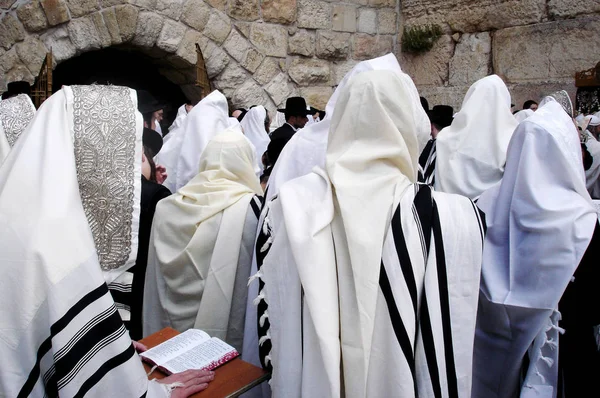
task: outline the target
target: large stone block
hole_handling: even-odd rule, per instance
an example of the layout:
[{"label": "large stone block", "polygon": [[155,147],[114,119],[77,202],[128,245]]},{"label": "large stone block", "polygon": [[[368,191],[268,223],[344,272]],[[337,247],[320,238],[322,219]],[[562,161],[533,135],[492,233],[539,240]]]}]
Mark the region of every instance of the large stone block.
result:
[{"label": "large stone block", "polygon": [[52,49],[54,60],[58,63],[71,58],[75,56],[77,51],[74,45],[69,38],[69,33],[66,27],[59,27],[57,29],[42,36],[42,40],[47,48]]},{"label": "large stone block", "polygon": [[159,0],[156,5],[156,11],[160,14],[174,20],[178,20],[182,14],[183,8],[183,4],[184,0]]},{"label": "large stone block", "polygon": [[229,65],[225,69],[221,75],[214,81],[215,85],[220,89],[227,88],[235,88],[239,87],[246,81],[248,77],[248,73],[241,67],[237,63],[233,62],[229,62]]},{"label": "large stone block", "polygon": [[206,53],[202,47],[202,44],[207,45],[208,40],[195,30],[190,29],[185,33],[183,38],[177,50],[176,55],[187,63],[187,67],[191,64],[195,64],[197,60],[196,43],[201,45],[202,52],[205,59],[209,54]]},{"label": "large stone block", "polygon": [[129,0],[129,3],[136,6],[146,10],[155,10],[157,5],[158,0]]},{"label": "large stone block", "polygon": [[144,11],[139,14],[137,23],[136,32],[132,42],[136,45],[143,47],[151,47],[155,45],[163,27],[164,18],[159,15],[149,11]]},{"label": "large stone block", "polygon": [[313,29],[327,29],[331,28],[332,24],[331,18],[332,14],[332,5],[323,1],[313,0],[298,0],[298,19],[297,23],[298,27]]},{"label": "large stone block", "polygon": [[265,92],[253,79],[250,78],[236,90],[233,95],[232,102],[235,107],[241,106],[246,107],[254,105],[264,105],[268,103],[268,98]]},{"label": "large stone block", "polygon": [[377,15],[376,10],[368,8],[363,8],[359,10],[358,23],[358,31],[363,33],[376,34],[377,32]]},{"label": "large stone block", "polygon": [[227,10],[227,0],[206,0],[207,3],[214,8],[224,12]]},{"label": "large stone block", "polygon": [[305,87],[300,89],[300,95],[305,98],[307,104],[314,107],[318,109],[325,109],[326,105],[330,98],[333,93],[332,87],[328,86],[324,86],[320,87]]},{"label": "large stone block", "polygon": [[193,28],[201,32],[205,27],[210,17],[211,10],[209,6],[205,4],[202,0],[187,0],[181,17],[181,21]]},{"label": "large stone block", "polygon": [[183,24],[170,20],[166,20],[163,26],[159,36],[156,42],[156,46],[164,51],[172,53],[177,51],[180,43],[184,36],[187,29]]},{"label": "large stone block", "polygon": [[279,73],[276,77],[269,82],[265,87],[265,89],[275,104],[279,104],[289,97],[291,93],[291,84],[288,77],[285,73]]},{"label": "large stone block", "polygon": [[297,33],[290,37],[289,38],[289,54],[297,54],[307,56],[312,56],[315,51],[315,34],[311,32],[304,30],[298,30]]},{"label": "large stone block", "polygon": [[353,60],[348,60],[346,61],[336,62],[332,65],[333,75],[333,84],[338,85],[344,77],[358,62]]},{"label": "large stone block", "polygon": [[97,12],[90,15],[91,18],[96,28],[101,45],[102,48],[111,46],[112,42],[111,36],[105,23],[102,12]]},{"label": "large stone block", "polygon": [[94,12],[98,10],[99,8],[98,0],[67,0],[68,7],[71,13],[71,17],[76,18],[87,15]]},{"label": "large stone block", "polygon": [[415,25],[429,23],[443,24],[444,22],[448,23],[452,31],[465,32],[481,32],[513,26],[526,25],[541,22],[546,16],[546,0],[508,0],[504,1],[488,0],[405,0],[401,2],[404,22],[408,25]]},{"label": "large stone block", "polygon": [[122,40],[117,19],[116,13],[114,8],[110,8],[102,10],[102,14],[106,28],[111,38],[112,45],[122,44]]},{"label": "large stone block", "polygon": [[378,32],[381,34],[395,34],[398,32],[397,23],[397,14],[395,9],[386,8],[378,10]]},{"label": "large stone block", "polygon": [[523,27],[508,28],[495,32],[493,40],[493,57],[494,71],[511,83],[572,77],[576,72],[594,66],[598,61],[598,55],[600,51],[600,16],[590,17],[546,23]]},{"label": "large stone block", "polygon": [[233,29],[229,36],[223,45],[224,49],[247,70],[253,73],[258,69],[264,58],[264,55],[251,46],[249,41],[239,34],[240,33]]},{"label": "large stone block", "polygon": [[325,61],[314,59],[297,58],[293,60],[288,72],[293,81],[302,86],[309,86],[317,84],[329,84],[331,76],[331,72],[329,63]]},{"label": "large stone block", "polygon": [[288,37],[287,30],[281,26],[272,24],[255,23],[251,26],[250,39],[251,43],[260,51],[269,56],[282,57],[286,57],[287,53],[287,39]]},{"label": "large stone block", "polygon": [[52,26],[67,22],[70,20],[69,12],[66,4],[64,0],[41,0],[41,4],[47,17],[48,23]]},{"label": "large stone block", "polygon": [[0,0],[0,9],[9,9],[16,1],[17,0]]},{"label": "large stone block", "polygon": [[101,48],[101,42],[97,30],[93,21],[90,17],[83,17],[71,21],[68,26],[68,30],[70,38],[78,51],[83,52]]},{"label": "large stone block", "polygon": [[333,5],[332,24],[334,31],[355,32],[357,27],[357,22],[356,24],[357,17],[356,6],[352,5],[338,4]]},{"label": "large stone block", "polygon": [[47,19],[45,14],[38,0],[34,0],[31,2],[20,5],[17,9],[17,15],[19,19],[23,24],[26,29],[31,32],[37,32],[45,29],[48,25]]},{"label": "large stone block", "polygon": [[21,64],[21,61],[18,55],[15,46],[8,51],[0,50],[0,75],[5,73],[12,69],[15,66]]},{"label": "large stone block", "polygon": [[17,42],[24,40],[25,36],[25,31],[20,23],[13,15],[9,14],[5,14],[3,18],[0,21],[0,47],[8,49]]},{"label": "large stone block", "polygon": [[21,64],[17,64],[10,70],[6,72],[5,77],[6,82],[21,81],[26,81],[31,84],[34,82],[34,76],[28,69],[25,65]]},{"label": "large stone block", "polygon": [[249,71],[253,73],[255,72],[263,61],[265,56],[261,53],[252,47],[246,54],[243,61],[240,64]]},{"label": "large stone block", "polygon": [[279,65],[279,60],[275,58],[268,57],[264,59],[264,60],[254,74],[254,78],[259,84],[264,85],[271,81],[277,74],[281,71]]},{"label": "large stone block", "polygon": [[296,0],[263,0],[261,5],[262,9],[262,17],[264,21],[285,24],[293,23],[296,19],[296,11],[297,7]]},{"label": "large stone block", "polygon": [[487,32],[474,34],[463,34],[455,48],[454,56],[451,59],[449,67],[449,83],[454,86],[469,85],[491,73],[491,35]]},{"label": "large stone block", "polygon": [[230,59],[226,52],[219,47],[214,46],[216,47],[211,51],[209,57],[205,58],[205,62],[207,70],[208,77],[212,78],[216,76],[223,71],[230,61]]},{"label": "large stone block", "polygon": [[548,10],[551,17],[570,18],[582,14],[587,14],[600,13],[600,2],[597,0],[580,0],[576,1],[554,0],[548,0]]},{"label": "large stone block", "polygon": [[138,15],[139,11],[136,7],[129,5],[122,5],[115,8],[116,17],[122,42],[126,42],[131,40],[135,34],[136,30]]},{"label": "large stone block", "polygon": [[395,7],[396,5],[396,0],[369,0],[369,5],[377,7]]},{"label": "large stone block", "polygon": [[452,38],[447,35],[443,35],[435,44],[433,48],[428,52],[416,55],[403,53],[400,54],[400,64],[403,70],[412,77],[416,85],[443,85],[448,81],[449,69],[448,65],[454,53],[454,48],[455,44]]},{"label": "large stone block", "polygon": [[318,31],[317,36],[317,57],[325,59],[347,59],[351,46],[351,33],[342,33],[327,31]]},{"label": "large stone block", "polygon": [[366,60],[384,55],[392,51],[393,47],[393,40],[392,36],[375,36],[367,34],[356,34],[354,37],[353,54],[353,58],[357,60]]},{"label": "large stone block", "polygon": [[214,9],[210,17],[207,25],[204,30],[204,35],[219,44],[223,43],[228,36],[231,30],[231,23],[229,18],[223,13]]},{"label": "large stone block", "polygon": [[512,98],[512,102],[516,105],[514,109],[521,109],[525,101],[529,100],[533,100],[539,103],[544,97],[554,92],[561,90],[566,90],[569,94],[574,105],[577,88],[575,87],[573,78],[563,79],[552,80],[541,82],[529,83],[507,84]]},{"label": "large stone block", "polygon": [[258,0],[229,0],[229,15],[234,18],[238,20],[249,21],[253,21],[259,19],[259,4]]},{"label": "large stone block", "polygon": [[45,57],[47,50],[43,43],[38,39],[34,37],[28,37],[26,40],[16,45],[16,50],[19,57],[23,63],[29,70],[32,74],[37,75],[39,72]]},{"label": "large stone block", "polygon": [[99,0],[100,2],[101,8],[105,9],[114,6],[119,5],[128,4],[128,0]]}]

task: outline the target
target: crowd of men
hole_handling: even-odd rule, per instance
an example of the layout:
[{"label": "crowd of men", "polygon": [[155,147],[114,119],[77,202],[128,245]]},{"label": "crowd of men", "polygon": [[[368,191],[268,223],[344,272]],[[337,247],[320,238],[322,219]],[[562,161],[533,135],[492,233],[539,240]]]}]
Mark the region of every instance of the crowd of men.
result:
[{"label": "crowd of men", "polygon": [[207,388],[215,373],[196,369],[149,382],[137,353],[146,348],[136,341],[168,327],[181,331],[198,328],[231,344],[245,360],[270,371],[270,381],[246,393],[247,397],[579,397],[599,394],[600,348],[600,311],[595,303],[600,237],[596,199],[600,199],[600,114],[577,115],[566,91],[551,93],[513,113],[510,92],[501,78],[493,74],[472,84],[458,112],[446,104],[430,107],[392,54],[358,63],[341,81],[323,111],[308,105],[303,97],[292,97],[272,116],[261,104],[230,110],[226,97],[216,89],[197,103],[182,104],[171,126],[165,126],[165,106],[148,92],[117,86],[64,86],[35,110],[23,84],[11,83],[0,104],[0,298],[4,304],[0,316],[0,396],[187,397]]}]

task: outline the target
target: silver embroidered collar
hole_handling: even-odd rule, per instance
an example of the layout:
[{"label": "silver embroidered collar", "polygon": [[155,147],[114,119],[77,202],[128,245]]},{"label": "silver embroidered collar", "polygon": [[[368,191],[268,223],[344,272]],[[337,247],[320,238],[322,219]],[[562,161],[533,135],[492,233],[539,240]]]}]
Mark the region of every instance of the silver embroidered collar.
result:
[{"label": "silver embroidered collar", "polygon": [[0,101],[0,121],[10,147],[13,147],[18,138],[30,123],[35,114],[35,110],[30,100],[26,94],[22,94],[15,97]]}]

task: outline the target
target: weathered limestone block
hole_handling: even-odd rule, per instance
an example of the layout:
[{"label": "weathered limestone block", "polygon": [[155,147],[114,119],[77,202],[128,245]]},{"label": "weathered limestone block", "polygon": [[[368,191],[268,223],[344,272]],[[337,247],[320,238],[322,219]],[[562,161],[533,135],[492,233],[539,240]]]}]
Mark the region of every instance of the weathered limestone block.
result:
[{"label": "weathered limestone block", "polygon": [[256,71],[253,76],[254,78],[259,84],[264,85],[271,81],[275,76],[279,74],[280,70],[279,65],[279,60],[275,58],[268,57],[264,59],[264,60]]},{"label": "weathered limestone block", "polygon": [[146,10],[155,10],[157,5],[157,0],[129,0],[130,4],[134,5]]},{"label": "weathered limestone block", "polygon": [[263,61],[265,57],[264,55],[252,47],[246,54],[245,58],[240,64],[249,71],[253,73],[255,72]]},{"label": "weathered limestone block", "polygon": [[396,5],[396,0],[369,0],[369,5],[377,7],[395,7]]},{"label": "weathered limestone block", "polygon": [[183,24],[167,19],[164,24],[161,31],[159,36],[156,42],[156,46],[161,49],[167,52],[172,53],[176,52],[184,36],[187,29]]},{"label": "weathered limestone block", "polygon": [[100,4],[103,9],[111,7],[117,5],[127,4],[128,2],[128,0],[100,0]]},{"label": "weathered limestone block", "polygon": [[398,30],[397,27],[397,14],[395,10],[387,8],[385,9],[380,9],[378,12],[378,32],[381,34],[396,34]]},{"label": "weathered limestone block", "polygon": [[23,24],[26,30],[33,32],[37,32],[45,29],[48,25],[47,19],[45,14],[38,0],[33,0],[32,2],[23,4],[17,8],[17,15],[19,19]]},{"label": "weathered limestone block", "polygon": [[96,11],[100,8],[97,0],[67,0],[68,7],[71,13],[71,17],[76,18],[87,15]]},{"label": "weathered limestone block", "polygon": [[258,0],[229,0],[229,16],[239,20],[249,21],[253,21],[259,19],[259,4]]},{"label": "weathered limestone block", "polygon": [[17,19],[13,15],[9,14],[5,14],[3,18],[0,21],[0,47],[8,49],[15,43],[24,40],[25,36],[25,31]]},{"label": "weathered limestone block", "polygon": [[17,64],[10,70],[5,74],[5,78],[6,82],[21,81],[26,81],[30,83],[30,84],[34,82],[34,76],[28,69],[25,65],[21,64]]},{"label": "weathered limestone block", "polygon": [[70,38],[77,50],[82,52],[101,48],[101,44],[96,27],[90,17],[83,17],[71,21],[68,26],[68,30]]},{"label": "weathered limestone block", "polygon": [[122,42],[126,42],[131,40],[135,34],[136,30],[138,15],[139,11],[136,7],[129,5],[123,5],[115,8],[116,17]]},{"label": "weathered limestone block", "polygon": [[270,82],[265,87],[265,89],[275,104],[279,104],[286,100],[289,96],[291,92],[290,84],[288,76],[284,73],[280,73]]},{"label": "weathered limestone block", "polygon": [[359,10],[358,23],[358,31],[371,34],[377,34],[377,15],[376,10],[367,8],[363,8]]},{"label": "weathered limestone block", "polygon": [[235,22],[235,25],[239,31],[244,37],[248,38],[250,37],[250,33],[251,23],[249,22]]},{"label": "weathered limestone block", "polygon": [[355,32],[357,27],[357,22],[356,24],[357,17],[356,6],[350,5],[338,4],[333,5],[332,24],[334,31]]},{"label": "weathered limestone block", "polygon": [[42,36],[42,40],[47,48],[52,49],[53,57],[56,62],[61,62],[67,59],[69,59],[76,55],[76,49],[69,37],[69,33],[66,27],[60,27],[55,30]]},{"label": "weathered limestone block", "polygon": [[333,81],[334,85],[338,85],[344,77],[359,61],[349,60],[347,61],[336,62],[332,65],[333,75]]},{"label": "weathered limestone block", "polygon": [[183,4],[184,0],[159,0],[156,5],[156,11],[160,14],[174,20],[178,20],[182,14],[183,8]]},{"label": "weathered limestone block", "polygon": [[231,30],[231,24],[230,20],[226,15],[219,11],[213,10],[208,21],[207,25],[204,30],[204,35],[219,44],[223,43],[228,36]]},{"label": "weathered limestone block", "polygon": [[297,7],[296,0],[263,0],[261,5],[262,9],[262,17],[264,21],[285,24],[293,23],[296,19],[296,11]]},{"label": "weathered limestone block", "polygon": [[16,0],[0,0],[0,8],[3,9],[8,9],[14,4]]},{"label": "weathered limestone block", "polygon": [[223,72],[214,82],[216,86],[220,89],[227,88],[236,88],[240,86],[247,80],[248,76],[247,72],[235,62],[229,62],[228,66],[227,66]]},{"label": "weathered limestone block", "polygon": [[317,34],[317,57],[325,59],[346,59],[350,51],[351,43],[350,44],[351,34],[349,33],[342,33],[327,31],[319,31]]},{"label": "weathered limestone block", "polygon": [[70,18],[67,6],[64,0],[41,0],[41,4],[47,17],[48,23],[52,26],[67,22]]},{"label": "weathered limestone block", "polygon": [[253,79],[250,78],[236,90],[233,95],[232,101],[234,106],[243,106],[245,107],[253,105],[263,105],[269,102],[266,94],[264,91]]},{"label": "weathered limestone block", "polygon": [[449,69],[449,82],[451,86],[469,85],[491,73],[491,35],[487,32],[474,34],[463,34],[459,42],[456,46],[454,54],[450,62]]},{"label": "weathered limestone block", "polygon": [[328,86],[323,86],[321,87],[309,87],[301,88],[300,91],[301,96],[304,97],[308,105],[312,106],[318,109],[325,109],[326,105],[330,98],[333,93],[332,87]]},{"label": "weathered limestone block", "polygon": [[236,30],[232,30],[229,36],[223,45],[224,49],[242,66],[251,72],[255,72],[262,62],[265,57],[260,52],[253,48],[249,41],[239,34]]},{"label": "weathered limestone block", "polygon": [[330,29],[332,24],[331,18],[332,14],[332,5],[323,1],[313,0],[298,0],[298,19],[297,23],[298,27],[313,29]]},{"label": "weathered limestone block", "polygon": [[272,24],[254,23],[251,28],[250,37],[251,43],[260,51],[269,56],[282,57],[286,57],[287,53],[287,39],[288,37],[287,30],[281,26]]},{"label": "weathered limestone block", "polygon": [[21,61],[18,55],[15,46],[8,51],[0,50],[0,74],[5,73],[11,69],[16,65],[21,64]]},{"label": "weathered limestone block", "polygon": [[188,0],[185,4],[183,12],[181,17],[181,21],[193,28],[201,32],[205,27],[209,19],[211,11],[210,7],[201,0]]},{"label": "weathered limestone block", "polygon": [[150,11],[141,11],[138,17],[136,32],[132,42],[137,45],[143,47],[152,47],[156,42],[161,32],[164,22],[164,18]]},{"label": "weathered limestone block", "polygon": [[362,60],[369,59],[384,55],[392,51],[393,47],[393,43],[392,36],[374,36],[367,34],[356,34],[354,37],[353,58],[357,60]]},{"label": "weathered limestone block", "polygon": [[207,3],[214,8],[215,8],[221,11],[225,12],[227,8],[227,0],[206,0]]},{"label": "weathered limestone block", "polygon": [[97,12],[90,15],[98,33],[98,36],[102,47],[108,47],[112,45],[112,40],[109,32],[104,21],[102,13]]},{"label": "weathered limestone block", "polygon": [[204,50],[206,48],[202,48],[202,44],[207,45],[208,40],[195,30],[189,29],[184,35],[176,52],[177,57],[184,60],[190,64],[195,64],[197,60],[196,49],[195,45],[198,43],[200,44],[205,60],[208,54]]},{"label": "weathered limestone block", "polygon": [[548,9],[550,16],[564,18],[576,16],[582,14],[600,13],[600,2],[597,0],[580,0],[576,1],[554,0],[548,0]]},{"label": "weathered limestone block", "polygon": [[16,52],[23,63],[29,70],[32,74],[37,75],[39,72],[45,57],[47,50],[43,43],[38,39],[34,37],[28,37],[26,40],[16,45]]},{"label": "weathered limestone block", "polygon": [[403,0],[402,5],[403,19],[407,25],[430,23],[442,24],[446,21],[450,26],[452,31],[467,32],[481,32],[513,26],[526,25],[541,22],[546,15],[546,0],[509,0],[500,2],[495,0]]},{"label": "weathered limestone block", "polygon": [[539,102],[546,96],[551,93],[561,90],[566,90],[569,94],[575,106],[575,98],[577,89],[573,83],[573,78],[568,78],[564,79],[551,80],[543,82],[508,84],[508,87],[512,97],[512,103],[516,104],[515,109],[521,109],[525,101],[532,100]]},{"label": "weathered limestone block", "polygon": [[595,16],[576,19],[552,22],[523,27],[508,28],[495,32],[493,40],[493,55],[494,71],[503,77],[509,82],[522,82],[536,80],[543,80],[572,77],[578,71],[589,68],[597,63],[600,50],[600,17]]},{"label": "weathered limestone block", "polygon": [[230,59],[226,52],[219,47],[215,47],[208,56],[205,58],[205,62],[207,70],[208,77],[212,78],[216,76],[223,71],[230,61]]},{"label": "weathered limestone block", "polygon": [[417,55],[402,53],[400,55],[399,60],[403,70],[412,77],[416,85],[444,85],[448,80],[449,69],[448,65],[454,53],[454,48],[455,44],[451,37],[447,35],[442,35],[429,52]]},{"label": "weathered limestone block", "polygon": [[302,86],[309,86],[317,84],[328,84],[331,77],[331,72],[329,63],[325,61],[314,59],[297,58],[293,60],[288,72],[293,81]]},{"label": "weathered limestone block", "polygon": [[102,14],[104,21],[106,27],[111,39],[112,45],[121,44],[122,41],[118,23],[116,13],[114,8],[111,8],[102,10]]},{"label": "weathered limestone block", "polygon": [[315,49],[315,37],[314,33],[303,30],[299,30],[296,34],[290,37],[289,38],[289,54],[297,54],[307,56],[313,56]]}]

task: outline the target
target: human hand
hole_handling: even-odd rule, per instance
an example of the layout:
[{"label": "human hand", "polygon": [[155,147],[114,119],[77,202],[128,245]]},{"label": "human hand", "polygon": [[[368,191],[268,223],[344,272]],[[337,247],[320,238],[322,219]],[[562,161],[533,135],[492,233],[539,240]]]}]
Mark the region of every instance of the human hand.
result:
[{"label": "human hand", "polygon": [[145,345],[136,341],[132,341],[134,347],[137,353],[141,353],[147,351],[148,349]]},{"label": "human hand", "polygon": [[204,390],[208,387],[208,383],[214,379],[214,372],[202,370],[189,370],[184,372],[178,373],[156,381],[165,384],[181,383],[183,385],[172,390],[171,398],[186,398],[194,394]]},{"label": "human hand", "polygon": [[156,168],[156,180],[158,184],[163,184],[163,182],[167,179],[168,175],[166,171],[166,170],[165,166],[159,165],[157,163]]}]

